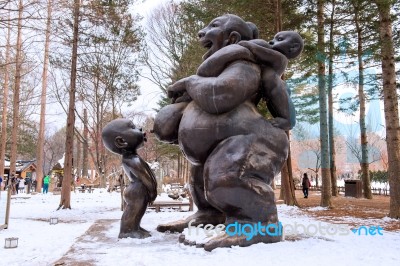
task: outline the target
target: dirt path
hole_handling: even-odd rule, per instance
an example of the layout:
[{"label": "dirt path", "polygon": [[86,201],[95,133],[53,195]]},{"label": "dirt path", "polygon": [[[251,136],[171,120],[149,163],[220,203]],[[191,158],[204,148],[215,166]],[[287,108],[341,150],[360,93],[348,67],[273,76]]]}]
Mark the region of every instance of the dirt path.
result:
[{"label": "dirt path", "polygon": [[[400,221],[387,218],[387,214],[389,213],[389,197],[387,196],[373,195],[373,199],[371,200],[360,198],[346,197],[342,194],[337,197],[332,197],[333,208],[329,209],[323,209],[316,211],[316,207],[320,206],[320,191],[310,191],[309,197],[305,199],[301,190],[296,190],[296,197],[300,206],[305,214],[321,220],[336,223],[346,223],[352,226],[369,225],[378,225],[376,224],[364,224],[367,223],[379,223],[384,221],[384,229],[390,231],[400,231]],[[278,199],[279,197],[279,189],[275,192]]]},{"label": "dirt path", "polygon": [[97,220],[83,235],[79,237],[73,245],[62,258],[55,262],[54,265],[63,265],[86,266],[95,265],[95,261],[87,258],[86,254],[91,254],[90,258],[91,257],[96,255],[96,251],[93,245],[86,245],[84,244],[96,242],[103,243],[111,243],[115,242],[115,237],[111,238],[106,236],[105,232],[107,232],[110,225],[119,220],[113,219],[103,219],[101,220]]}]

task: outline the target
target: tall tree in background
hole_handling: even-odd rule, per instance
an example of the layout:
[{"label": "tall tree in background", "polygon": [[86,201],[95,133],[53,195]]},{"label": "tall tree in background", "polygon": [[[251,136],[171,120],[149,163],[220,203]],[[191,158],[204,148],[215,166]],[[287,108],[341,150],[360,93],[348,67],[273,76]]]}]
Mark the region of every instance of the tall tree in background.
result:
[{"label": "tall tree in background", "polygon": [[83,147],[82,154],[83,152],[82,161],[82,175],[83,177],[87,177],[89,176],[88,171],[88,156],[89,144],[89,140],[88,120],[87,109],[84,109],[84,113],[83,128],[84,126],[83,133]]},{"label": "tall tree in background", "polygon": [[336,0],[331,0],[331,11],[329,25],[330,23],[329,36],[329,43],[328,74],[329,72],[328,79],[328,118],[329,126],[328,124],[329,136],[329,141],[330,161],[329,166],[330,164],[330,172],[332,187],[332,196],[338,196],[337,182],[336,171],[336,163],[335,140],[334,130],[333,107],[333,85],[334,75],[333,71],[334,49],[334,34],[335,18],[334,20],[336,5]]},{"label": "tall tree in background", "polygon": [[[150,73],[145,77],[159,87],[163,95],[158,105],[162,107],[170,103],[170,99],[167,98],[167,87],[172,83],[180,79],[195,73],[201,59],[203,51],[198,44],[197,32],[202,26],[190,24],[192,13],[186,10],[186,3],[180,4],[169,2],[159,6],[153,10],[148,18],[146,27],[147,37],[146,48],[144,52],[143,60],[150,70]],[[165,160],[175,160],[180,157],[181,152],[177,146],[163,143],[156,140],[157,144],[156,146],[158,158],[157,158],[160,163]],[[178,166],[182,165],[178,162]]]},{"label": "tall tree in background", "polygon": [[16,173],[17,147],[18,143],[18,136],[20,117],[19,111],[20,109],[20,95],[21,81],[22,59],[22,19],[24,6],[23,5],[23,1],[19,0],[18,9],[17,39],[16,49],[15,70],[15,75],[13,95],[13,120],[11,136],[11,143],[10,166],[10,175],[15,175]]},{"label": "tall tree in background", "polygon": [[60,202],[58,209],[62,208],[65,209],[71,209],[70,199],[71,189],[71,183],[73,171],[73,146],[75,123],[75,98],[76,86],[77,64],[77,60],[78,56],[77,52],[78,44],[79,20],[80,12],[80,0],[74,0],[73,13],[74,22],[73,23],[73,34],[71,64],[71,74],[70,83],[69,98],[68,113],[66,131],[65,153],[64,168],[64,177],[62,182],[62,186]]},{"label": "tall tree in background", "polygon": [[45,45],[43,65],[42,82],[41,102],[40,107],[40,117],[39,134],[37,146],[37,169],[36,167],[37,184],[36,188],[37,192],[41,192],[42,182],[43,177],[44,155],[45,128],[46,105],[47,99],[47,89],[48,71],[49,53],[51,26],[52,0],[48,0],[47,5],[47,16],[45,36]]},{"label": "tall tree in background", "polygon": [[[291,154],[291,148],[289,144],[288,158],[283,166],[281,173],[281,193],[280,198],[283,198],[285,204],[292,206],[297,205],[298,207],[298,203],[295,196],[295,190],[293,176],[292,166],[291,159],[292,161]],[[276,12],[275,21],[275,34],[282,31],[282,7],[281,0],[275,0],[275,8]],[[289,131],[286,132],[289,140],[291,135]],[[280,78],[284,79],[284,75]]]},{"label": "tall tree in background", "polygon": [[[137,22],[141,19],[130,14],[130,5],[136,0],[126,0],[106,2],[100,0],[88,2],[82,5],[80,11],[79,42],[78,49],[79,57],[77,63],[77,79],[76,94],[79,100],[75,109],[75,116],[82,125],[82,130],[75,130],[76,136],[83,145],[87,142],[90,147],[86,151],[96,171],[100,176],[100,186],[105,187],[106,183],[104,170],[109,167],[104,166],[107,162],[106,152],[101,140],[101,130],[107,122],[122,115],[122,107],[132,104],[140,93],[137,83],[138,75],[137,53],[141,46],[141,41],[143,33]],[[63,39],[58,53],[53,53],[52,62],[60,75],[69,76],[70,69],[69,58],[65,51],[70,49],[72,43],[69,30],[72,24],[67,20],[61,20],[62,27],[57,27],[60,32],[67,30],[64,35],[60,35]],[[69,89],[61,86],[55,92],[62,106]],[[84,113],[84,109],[88,110],[86,119]],[[64,84],[68,83],[65,78]],[[88,168],[92,165],[88,164]]]},{"label": "tall tree in background", "polygon": [[321,206],[326,207],[331,207],[331,197],[332,193],[331,188],[331,180],[329,166],[329,139],[328,132],[327,109],[326,84],[325,69],[325,60],[326,56],[325,52],[324,29],[324,0],[317,0],[317,20],[318,26],[317,31],[318,35],[317,50],[317,56],[319,57],[318,64],[318,79],[319,97],[320,119],[320,130],[321,152],[321,171],[322,179],[321,202]]},{"label": "tall tree in background", "polygon": [[[106,187],[107,156],[101,138],[101,130],[107,122],[121,116],[123,105],[129,105],[135,101],[140,93],[137,83],[138,77],[136,69],[138,65],[136,56],[141,46],[143,33],[137,22],[141,19],[130,14],[129,9],[134,0],[122,0],[105,3],[101,1],[93,1],[82,8],[82,15],[86,22],[81,28],[81,42],[79,48],[80,53],[78,75],[79,88],[77,92],[82,100],[82,109],[86,110],[82,116],[79,111],[75,113],[83,124],[83,136],[78,136],[83,143],[86,160],[87,162],[89,156],[100,176],[100,187]],[[87,166],[82,175],[88,175],[89,164]]]},{"label": "tall tree in background", "polygon": [[[203,51],[197,43],[197,31],[201,28],[198,24],[196,27],[188,27],[188,18],[185,19],[185,11],[183,7],[176,3],[170,2],[159,6],[151,12],[146,24],[147,39],[145,53],[143,57],[144,62],[150,70],[150,73],[145,77],[159,87],[166,96],[166,89],[172,82],[193,74],[195,73],[201,59]],[[190,48],[194,45],[197,49]]]},{"label": "tall tree in background", "polygon": [[368,146],[368,140],[366,124],[366,96],[364,90],[364,69],[363,52],[364,54],[363,45],[364,34],[361,24],[360,26],[361,13],[361,6],[365,1],[357,0],[352,2],[354,10],[354,17],[355,27],[357,34],[357,48],[358,70],[358,95],[360,107],[359,118],[360,131],[361,139],[361,168],[362,176],[363,192],[364,198],[372,199],[371,187],[369,173]]},{"label": "tall tree in background", "polygon": [[381,56],[382,64],[383,93],[384,97],[384,109],[386,125],[386,135],[389,164],[388,168],[390,191],[390,206],[389,217],[397,219],[400,219],[400,134],[399,114],[398,105],[398,101],[396,87],[396,77],[393,40],[391,10],[392,5],[396,1],[386,0],[374,0],[374,1],[378,8],[380,23]]},{"label": "tall tree in background", "polygon": [[74,163],[75,173],[77,177],[82,177],[82,170],[84,162],[83,163],[82,156],[82,141],[77,137],[75,142],[74,157]]},{"label": "tall tree in background", "polygon": [[5,164],[4,166],[5,160],[6,145],[7,135],[7,117],[8,109],[9,85],[9,76],[10,54],[10,47],[11,29],[10,16],[10,12],[8,12],[7,31],[7,41],[5,55],[5,61],[4,84],[3,90],[2,113],[1,133],[0,144],[0,175],[3,176],[4,170]]}]

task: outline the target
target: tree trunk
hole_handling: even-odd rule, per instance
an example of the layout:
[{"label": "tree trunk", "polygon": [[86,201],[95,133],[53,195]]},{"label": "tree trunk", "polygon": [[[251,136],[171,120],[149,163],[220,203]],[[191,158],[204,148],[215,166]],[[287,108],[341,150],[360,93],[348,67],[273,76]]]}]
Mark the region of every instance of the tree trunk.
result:
[{"label": "tree trunk", "polygon": [[321,207],[331,207],[331,197],[332,193],[331,188],[331,180],[329,166],[329,145],[327,113],[327,105],[325,73],[325,57],[324,26],[324,0],[318,0],[317,3],[318,39],[317,48],[319,57],[318,64],[318,77],[319,97],[320,119],[320,130],[321,152],[321,172],[322,178],[321,201]]},{"label": "tree trunk", "polygon": [[10,176],[16,174],[17,147],[18,143],[18,133],[20,117],[19,118],[20,100],[20,94],[21,76],[22,60],[21,56],[22,50],[22,22],[23,4],[22,0],[19,0],[18,13],[18,26],[16,52],[16,58],[15,83],[13,95],[13,121],[11,135],[11,144],[10,167]]},{"label": "tree trunk", "polygon": [[9,83],[9,75],[10,53],[10,44],[11,28],[10,19],[11,21],[10,12],[8,13],[7,32],[7,41],[5,55],[5,73],[4,80],[3,95],[2,118],[1,127],[0,150],[0,174],[5,181],[5,177],[3,176],[5,165],[4,166],[5,158],[6,147],[7,131],[7,119],[8,109]]},{"label": "tree trunk", "polygon": [[391,5],[391,1],[385,0],[374,0],[378,7],[380,22],[380,35],[381,45],[382,67],[383,90],[384,100],[384,107],[386,127],[386,133],[388,157],[388,168],[390,191],[390,204],[389,217],[393,218],[400,219],[400,135],[400,131],[398,105],[396,86],[396,79],[394,53],[392,30],[392,23],[390,13]]},{"label": "tree trunk", "polygon": [[293,206],[294,204],[294,202],[292,200],[290,186],[290,181],[289,177],[287,161],[282,168],[281,173],[281,190],[283,195],[283,199],[285,204]]},{"label": "tree trunk", "polygon": [[82,170],[82,176],[87,177],[89,176],[88,171],[88,148],[89,150],[88,141],[88,122],[87,109],[84,109],[84,121],[83,140],[83,148],[82,155],[83,153],[82,163],[83,161]]},{"label": "tree trunk", "polygon": [[47,84],[48,70],[49,54],[49,50],[51,27],[52,1],[52,0],[48,0],[47,7],[47,19],[46,23],[45,44],[44,59],[42,77],[41,105],[40,112],[40,120],[38,141],[36,153],[37,155],[37,166],[36,170],[37,178],[37,186],[36,191],[40,193],[40,189],[42,186],[42,178],[44,175],[43,169],[44,163],[44,152],[45,126],[46,106]]},{"label": "tree trunk", "polygon": [[[289,147],[288,158],[281,172],[281,193],[280,197],[283,196],[284,203],[291,206],[299,206],[295,196],[295,192],[294,181],[292,172],[291,155],[291,150],[289,145]],[[286,134],[290,140],[290,133],[287,130]]]},{"label": "tree trunk", "polygon": [[368,142],[366,124],[365,118],[366,116],[366,99],[364,91],[364,63],[362,57],[363,53],[362,36],[362,30],[359,24],[359,11],[358,6],[354,5],[354,17],[357,34],[357,40],[358,44],[357,48],[358,66],[359,77],[358,84],[358,96],[360,104],[359,123],[360,127],[361,143],[361,160],[360,164],[362,173],[363,195],[365,199],[372,199],[372,195],[370,181],[369,173],[368,150]]},{"label": "tree trunk", "polygon": [[[280,199],[284,200],[285,204],[292,206],[294,205],[298,206],[298,203],[295,197],[295,193],[293,175],[292,170],[291,157],[290,146],[288,156],[288,157],[283,168],[281,172],[281,190]],[[282,4],[281,0],[275,0],[276,17],[275,22],[275,33],[282,31]],[[290,141],[290,134],[288,130],[286,133]],[[284,79],[284,76],[281,78]],[[270,185],[274,186],[273,184]]]},{"label": "tree trunk", "polygon": [[281,185],[279,197],[279,200],[285,200],[285,190],[284,183],[287,181],[284,181],[284,177],[283,172],[284,170],[287,171],[287,169],[285,170],[286,165],[285,163],[281,171]]},{"label": "tree trunk", "polygon": [[282,5],[281,0],[275,0],[275,15],[276,13],[275,20],[275,33],[282,31]]},{"label": "tree trunk", "polygon": [[[291,154],[290,147],[289,148],[289,152],[288,159],[285,164],[282,170],[281,175],[283,177],[285,190],[284,188],[283,192],[284,198],[284,203],[291,206],[299,206],[299,205],[295,196],[295,192],[294,181],[292,173],[292,166],[290,158],[291,158]],[[289,134],[287,131],[288,136],[289,138]]]},{"label": "tree trunk", "polygon": [[58,209],[62,207],[65,209],[71,209],[70,199],[71,193],[71,183],[73,171],[73,144],[74,136],[75,114],[75,99],[76,85],[77,63],[78,32],[79,18],[80,0],[74,0],[74,8],[73,13],[74,17],[73,32],[73,43],[71,63],[71,75],[70,82],[69,101],[67,121],[66,132],[65,156],[64,165],[64,176],[62,184],[61,196],[60,203]]},{"label": "tree trunk", "polygon": [[334,26],[335,4],[335,0],[331,0],[331,6],[332,10],[330,18],[330,27],[329,50],[329,62],[328,95],[329,131],[329,139],[330,161],[330,170],[332,189],[332,196],[338,196],[337,182],[336,177],[336,156],[334,135],[333,112],[333,68],[334,46]]},{"label": "tree trunk", "polygon": [[82,161],[81,154],[82,152],[81,141],[77,136],[76,141],[76,147],[74,165],[76,170],[75,175],[80,178],[83,177],[82,171],[82,167],[80,167],[84,164]]}]

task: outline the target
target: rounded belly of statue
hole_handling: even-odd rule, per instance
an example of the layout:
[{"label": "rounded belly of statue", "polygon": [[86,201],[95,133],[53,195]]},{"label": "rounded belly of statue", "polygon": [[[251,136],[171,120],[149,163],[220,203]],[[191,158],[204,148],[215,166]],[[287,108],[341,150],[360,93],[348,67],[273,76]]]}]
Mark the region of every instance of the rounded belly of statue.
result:
[{"label": "rounded belly of statue", "polygon": [[207,113],[202,110],[193,102],[187,106],[182,118],[179,129],[179,144],[182,150],[190,161],[195,164],[203,164],[214,148],[223,140],[232,136],[243,135],[251,133],[251,124],[256,120],[260,119],[260,115],[256,112],[250,103],[243,104],[231,112],[216,115]]}]

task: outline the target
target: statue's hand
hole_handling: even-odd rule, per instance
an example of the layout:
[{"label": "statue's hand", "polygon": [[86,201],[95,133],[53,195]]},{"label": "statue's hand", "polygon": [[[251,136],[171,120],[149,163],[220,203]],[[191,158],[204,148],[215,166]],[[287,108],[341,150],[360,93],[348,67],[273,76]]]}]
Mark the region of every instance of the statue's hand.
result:
[{"label": "statue's hand", "polygon": [[192,99],[189,94],[185,91],[180,97],[176,98],[175,103],[185,102],[189,102],[193,100]]},{"label": "statue's hand", "polygon": [[172,85],[168,87],[167,92],[167,96],[172,99],[172,103],[178,102],[182,102],[189,101],[191,100],[189,95],[188,95],[186,91],[187,81],[192,77],[186,77],[188,78],[184,78],[176,82]]},{"label": "statue's hand", "polygon": [[286,131],[291,130],[290,120],[280,117],[276,117],[270,120],[270,121],[273,126],[284,130]]},{"label": "statue's hand", "polygon": [[238,45],[240,45],[250,50],[254,47],[254,43],[253,45],[251,42],[243,40],[243,41],[238,42]]},{"label": "statue's hand", "polygon": [[[252,40],[254,41],[241,41],[237,44],[244,47],[248,49],[256,58],[258,61],[257,56],[258,53],[263,53],[261,52],[265,51],[263,50],[268,48],[268,43],[262,40],[260,40],[260,43],[256,42],[256,40]],[[265,42],[265,47],[259,44],[263,42]]]}]

